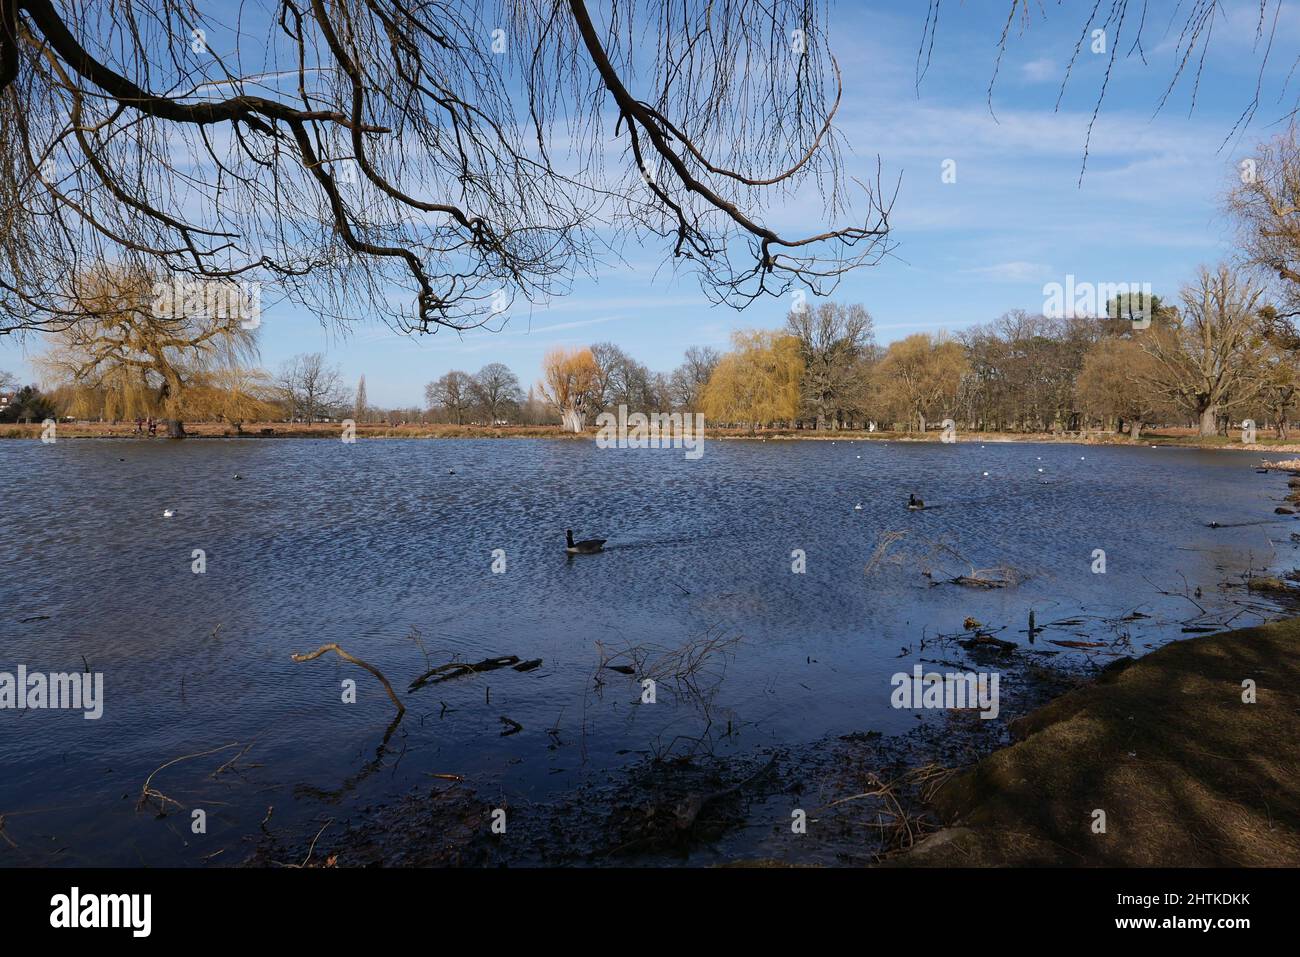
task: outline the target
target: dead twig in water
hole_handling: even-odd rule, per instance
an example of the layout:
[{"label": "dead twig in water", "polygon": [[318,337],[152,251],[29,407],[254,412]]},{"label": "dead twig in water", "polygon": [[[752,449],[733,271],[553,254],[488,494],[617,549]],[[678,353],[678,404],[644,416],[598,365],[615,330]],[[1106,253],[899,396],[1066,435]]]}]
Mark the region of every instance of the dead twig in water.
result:
[{"label": "dead twig in water", "polygon": [[290,658],[296,663],[301,663],[316,659],[327,653],[332,651],[344,660],[357,665],[372,673],[382,684],[398,710],[399,717],[405,712],[406,708],[395,693],[390,683],[378,669],[368,663],[349,654],[336,643],[329,643],[308,654],[293,653]]},{"label": "dead twig in water", "polygon": [[[321,835],[333,822],[333,818],[329,818],[316,834],[309,847],[308,854],[301,864],[286,864],[281,866],[292,869],[298,869],[305,868],[310,861],[313,855],[315,847]],[[326,866],[331,866],[331,861],[327,860]]]},{"label": "dead twig in water", "polygon": [[869,575],[884,559],[887,551],[896,543],[904,538],[907,532],[894,530],[882,533],[879,537],[875,548],[864,568],[864,574]]},{"label": "dead twig in water", "polygon": [[163,812],[168,803],[181,807],[181,803],[152,788],[151,783],[155,775],[166,768],[183,761],[216,753],[240,746],[240,741],[232,743],[205,751],[181,756],[173,759],[156,768],[147,778],[143,785],[140,797],[137,803],[137,810],[143,807],[150,799],[157,800]]},{"label": "dead twig in water", "polygon": [[213,772],[210,777],[215,778],[230,768],[241,758],[247,753],[256,742],[251,742],[246,746],[234,757]]},{"label": "dead twig in water", "polygon": [[509,736],[517,733],[523,730],[523,725],[516,721],[506,716],[500,716],[499,719],[503,724],[507,726],[507,730],[501,731],[500,736]]}]

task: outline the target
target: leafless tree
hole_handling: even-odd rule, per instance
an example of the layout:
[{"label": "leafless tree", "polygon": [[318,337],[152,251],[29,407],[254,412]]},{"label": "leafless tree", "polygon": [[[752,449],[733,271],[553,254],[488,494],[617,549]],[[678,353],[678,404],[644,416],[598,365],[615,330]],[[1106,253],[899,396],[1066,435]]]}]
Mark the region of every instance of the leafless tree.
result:
[{"label": "leafless tree", "polygon": [[368,417],[370,410],[367,394],[365,377],[363,374],[360,378],[355,395],[353,411],[353,417],[358,422],[364,422]]},{"label": "leafless tree", "polygon": [[439,408],[446,412],[457,424],[463,424],[465,412],[469,410],[472,404],[471,387],[472,379],[469,374],[458,370],[451,370],[440,378],[427,384],[425,390],[426,402],[431,409]]},{"label": "leafless tree", "polygon": [[713,347],[699,347],[691,346],[686,351],[683,362],[672,374],[669,381],[669,392],[673,405],[684,410],[696,410],[704,388],[721,358],[721,354]]},{"label": "leafless tree", "polygon": [[[243,0],[234,7],[197,0],[0,0],[0,332],[56,328],[78,319],[68,280],[92,260],[193,277],[255,280],[335,321],[375,314],[404,332],[473,327],[500,315],[518,296],[534,302],[565,291],[573,277],[628,241],[659,240],[676,263],[694,269],[712,299],[738,306],[796,284],[825,292],[848,268],[875,261],[889,249],[889,197],[879,176],[846,192],[833,123],[842,90],[820,0],[635,0],[590,10],[584,0],[464,0],[331,3],[326,0]],[[790,236],[765,225],[764,210],[807,183],[819,188],[828,220],[848,224]]]},{"label": "leafless tree", "polygon": [[1220,265],[1213,270],[1201,267],[1196,280],[1183,288],[1181,295],[1183,309],[1170,324],[1154,324],[1139,341],[1155,361],[1149,382],[1163,396],[1197,419],[1201,436],[1213,436],[1218,430],[1218,415],[1255,397],[1259,388],[1258,352],[1260,344],[1258,311],[1262,293],[1259,287],[1229,265]]},{"label": "leafless tree", "polygon": [[469,382],[469,391],[472,402],[484,410],[490,424],[494,424],[509,410],[517,406],[524,398],[518,377],[504,363],[492,362],[480,369]]},{"label": "leafless tree", "polygon": [[1263,314],[1266,330],[1280,347],[1293,352],[1300,350],[1300,140],[1294,123],[1286,132],[1261,145],[1240,170],[1240,184],[1227,195],[1227,210],[1240,227],[1242,247],[1248,261],[1266,275],[1277,292],[1278,305]]},{"label": "leafless tree", "polygon": [[801,403],[804,411],[813,417],[818,429],[843,424],[845,417],[860,410],[866,387],[864,359],[871,353],[874,321],[862,305],[844,305],[824,301],[814,308],[808,304],[787,314],[787,331],[799,340],[804,369],[801,385]]},{"label": "leafless tree", "polygon": [[322,353],[299,354],[284,362],[274,382],[293,419],[302,419],[310,423],[333,416],[346,401],[347,396],[340,370],[328,364]]}]

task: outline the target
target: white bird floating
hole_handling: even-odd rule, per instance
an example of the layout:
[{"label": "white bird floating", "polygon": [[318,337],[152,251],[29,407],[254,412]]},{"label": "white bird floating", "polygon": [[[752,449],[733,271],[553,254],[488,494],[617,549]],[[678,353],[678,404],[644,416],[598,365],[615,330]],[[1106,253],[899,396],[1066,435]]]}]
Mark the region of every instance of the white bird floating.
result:
[{"label": "white bird floating", "polygon": [[989,476],[989,472],[986,471],[982,473],[984,477],[988,477]]},{"label": "white bird floating", "polygon": [[1040,467],[1036,470],[1040,473],[1044,472],[1043,468]]},{"label": "white bird floating", "polygon": [[164,517],[169,518],[174,516],[174,511],[171,509],[165,509],[163,515]]},{"label": "white bird floating", "polygon": [[863,509],[863,507],[861,503],[859,503],[855,505],[854,509],[855,511],[859,511]]}]

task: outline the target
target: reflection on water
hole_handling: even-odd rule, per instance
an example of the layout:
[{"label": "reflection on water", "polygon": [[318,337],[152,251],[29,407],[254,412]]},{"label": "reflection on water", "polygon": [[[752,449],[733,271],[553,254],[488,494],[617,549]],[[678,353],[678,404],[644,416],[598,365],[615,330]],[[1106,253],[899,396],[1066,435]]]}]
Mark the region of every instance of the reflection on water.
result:
[{"label": "reflection on water", "polygon": [[[1294,520],[1271,515],[1284,490],[1282,474],[1256,475],[1244,456],[1175,449],[863,442],[711,442],[698,462],[671,451],[601,449],[582,441],[201,441],[179,442],[78,441],[0,443],[4,483],[0,558],[0,670],[103,671],[107,706],[99,722],[64,712],[0,711],[0,811],[7,819],[0,863],[237,863],[271,807],[276,824],[313,833],[319,822],[403,793],[439,774],[459,776],[492,793],[541,800],[643,755],[701,741],[721,755],[867,729],[893,733],[916,723],[913,714],[889,708],[889,677],[922,659],[921,641],[961,631],[968,615],[1028,649],[1027,613],[1056,628],[1038,634],[1033,651],[1056,650],[1058,663],[1108,658],[1051,641],[1125,637],[1136,654],[1183,635],[1182,627],[1254,624],[1269,605],[1221,584],[1250,566],[1292,565]],[[208,810],[208,834],[192,835],[188,816],[136,810],[148,774],[171,759],[237,743],[229,752],[180,762],[158,773],[152,785],[183,807]],[[373,677],[332,655],[297,665],[289,657],[332,642],[381,669],[407,704],[407,716],[382,745],[395,709]],[[541,666],[501,669],[406,690],[412,680],[435,666],[511,655]],[[983,590],[939,583],[971,569],[1011,568],[1024,579],[1015,588]],[[610,541],[600,556],[565,555],[564,530]],[[642,676],[655,667],[662,678],[655,705],[642,704]],[[682,682],[672,667],[704,647],[694,680]],[[206,552],[206,574],[191,572],[194,549]],[[356,681],[357,703],[342,703],[344,680]],[[1093,574],[1095,548],[1106,551],[1106,574]],[[909,492],[933,507],[909,513]],[[493,573],[494,551],[504,551],[505,571]]]}]

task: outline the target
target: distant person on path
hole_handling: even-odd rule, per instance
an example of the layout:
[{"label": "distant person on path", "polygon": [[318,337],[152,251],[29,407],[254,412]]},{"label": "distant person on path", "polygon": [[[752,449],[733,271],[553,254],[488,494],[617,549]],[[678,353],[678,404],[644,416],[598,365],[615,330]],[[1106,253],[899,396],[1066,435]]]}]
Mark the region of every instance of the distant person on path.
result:
[{"label": "distant person on path", "polygon": [[148,420],[148,433],[150,437],[156,436],[157,428],[157,421],[151,417]]}]

